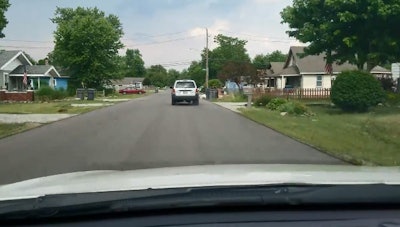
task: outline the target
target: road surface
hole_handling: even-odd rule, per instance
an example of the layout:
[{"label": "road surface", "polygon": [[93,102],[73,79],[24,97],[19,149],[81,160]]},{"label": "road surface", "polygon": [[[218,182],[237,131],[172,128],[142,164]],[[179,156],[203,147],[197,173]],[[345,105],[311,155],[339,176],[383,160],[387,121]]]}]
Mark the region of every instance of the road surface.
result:
[{"label": "road surface", "polygon": [[294,163],[321,164],[342,164],[342,162],[305,145],[245,118],[229,110],[209,102],[201,100],[200,106],[182,105],[172,106],[169,93],[165,92],[140,98],[53,123],[13,136],[0,139],[0,184],[10,183],[32,178],[68,172],[92,170],[120,170],[175,166],[207,164],[242,164],[277,163],[290,164]]}]

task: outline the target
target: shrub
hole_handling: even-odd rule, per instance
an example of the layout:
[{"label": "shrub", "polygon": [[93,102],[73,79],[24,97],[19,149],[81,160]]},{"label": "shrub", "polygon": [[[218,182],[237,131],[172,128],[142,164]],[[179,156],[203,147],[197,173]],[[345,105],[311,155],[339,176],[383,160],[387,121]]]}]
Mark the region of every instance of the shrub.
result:
[{"label": "shrub", "polygon": [[51,88],[47,86],[45,86],[41,88],[37,91],[36,92],[36,96],[38,100],[43,101],[48,101],[52,99],[53,94],[54,90]]},{"label": "shrub", "polygon": [[380,82],[376,79],[370,74],[365,72],[359,71],[346,71],[339,74],[334,83],[331,90],[331,101],[340,108],[345,111],[355,111],[362,112],[367,111],[369,107],[374,106],[383,101],[384,95]]},{"label": "shrub", "polygon": [[387,92],[386,95],[386,103],[390,105],[400,105],[400,93]]},{"label": "shrub", "polygon": [[63,98],[67,97],[67,92],[63,89],[55,90],[50,87],[46,86],[41,88],[37,91],[36,92],[36,96],[39,101],[47,101],[59,99],[65,99]]},{"label": "shrub", "polygon": [[263,95],[255,99],[254,104],[255,106],[259,107],[263,106],[261,107],[265,107],[271,100],[272,99],[271,96],[265,95]]},{"label": "shrub", "polygon": [[286,112],[290,114],[299,115],[305,114],[309,112],[307,108],[304,104],[297,102],[287,102],[283,104],[277,109],[282,112]]},{"label": "shrub", "polygon": [[287,102],[285,99],[279,98],[273,98],[275,99],[270,100],[268,104],[266,106],[268,109],[273,110],[278,110],[279,107]]},{"label": "shrub", "polygon": [[212,79],[208,81],[208,87],[211,88],[222,88],[223,84],[222,83],[219,79]]}]

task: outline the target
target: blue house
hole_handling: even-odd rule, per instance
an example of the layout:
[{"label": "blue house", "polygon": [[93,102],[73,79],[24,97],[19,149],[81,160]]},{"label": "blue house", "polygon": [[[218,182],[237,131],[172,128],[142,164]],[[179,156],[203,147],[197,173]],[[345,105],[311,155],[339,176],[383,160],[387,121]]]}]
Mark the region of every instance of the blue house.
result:
[{"label": "blue house", "polygon": [[66,78],[62,78],[54,66],[48,65],[18,65],[14,70],[10,72],[9,77],[12,78],[20,78],[21,81],[15,80],[21,82],[24,75],[25,69],[27,74],[29,86],[34,90],[37,90],[44,86],[48,86],[56,89],[61,88],[67,89],[66,82]]}]

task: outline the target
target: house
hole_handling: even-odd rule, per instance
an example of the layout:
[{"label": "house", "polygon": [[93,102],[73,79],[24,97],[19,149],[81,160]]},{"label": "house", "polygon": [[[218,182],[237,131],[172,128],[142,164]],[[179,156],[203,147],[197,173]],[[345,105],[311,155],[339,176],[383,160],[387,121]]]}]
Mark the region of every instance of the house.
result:
[{"label": "house", "polygon": [[[55,68],[50,65],[33,65],[26,56],[23,51],[17,50],[0,50],[0,100],[31,101],[33,100],[33,93],[32,89],[39,89],[41,86],[46,85],[55,88],[57,87],[58,81],[61,77]],[[24,84],[24,77],[25,71],[27,76],[27,85]]]},{"label": "house", "polygon": [[143,82],[144,78],[132,77],[124,77],[126,78],[115,80],[111,80],[112,85],[116,91],[118,91],[127,87],[135,87],[139,89],[143,89]]},{"label": "house", "polygon": [[[53,88],[63,87],[66,90],[66,86],[65,81],[63,81],[60,75],[54,67],[50,65],[30,65],[26,66],[24,65],[20,65],[9,73],[10,80],[9,81],[9,85],[11,90],[21,90],[23,86],[20,79],[24,77],[24,71],[26,70],[28,78],[30,89],[37,90],[44,86],[49,86]],[[57,79],[60,78],[60,81]]]},{"label": "house", "polygon": [[276,84],[276,77],[273,76],[274,74],[279,72],[283,69],[284,63],[285,62],[270,62],[270,68],[261,70],[258,70],[259,76],[260,74],[261,81],[258,87],[267,88],[274,88]]},{"label": "house", "polygon": [[[276,78],[275,88],[281,89],[286,87],[289,88],[331,88],[331,87],[336,75],[346,70],[357,70],[356,66],[352,64],[346,63],[340,65],[335,63],[332,64],[332,73],[327,73],[325,69],[326,63],[325,54],[304,56],[303,58],[299,56],[304,53],[304,46],[291,46],[288,55],[288,57],[280,72],[271,76]],[[379,66],[375,66],[370,72],[378,78],[384,76],[391,76],[391,72]]]}]

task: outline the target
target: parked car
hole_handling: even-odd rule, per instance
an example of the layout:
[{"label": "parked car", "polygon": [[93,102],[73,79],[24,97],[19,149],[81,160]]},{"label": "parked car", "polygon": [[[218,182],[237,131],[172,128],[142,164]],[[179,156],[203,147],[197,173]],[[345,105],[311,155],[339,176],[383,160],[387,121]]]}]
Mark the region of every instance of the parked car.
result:
[{"label": "parked car", "polygon": [[193,105],[198,105],[199,103],[199,90],[194,80],[176,80],[173,87],[171,87],[171,93],[172,105],[174,105],[178,102],[186,101],[187,102],[192,102]]},{"label": "parked car", "polygon": [[133,87],[129,87],[125,88],[121,90],[119,90],[119,93],[124,94],[142,94],[146,93],[146,91],[142,89],[140,89]]}]

